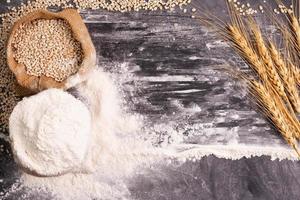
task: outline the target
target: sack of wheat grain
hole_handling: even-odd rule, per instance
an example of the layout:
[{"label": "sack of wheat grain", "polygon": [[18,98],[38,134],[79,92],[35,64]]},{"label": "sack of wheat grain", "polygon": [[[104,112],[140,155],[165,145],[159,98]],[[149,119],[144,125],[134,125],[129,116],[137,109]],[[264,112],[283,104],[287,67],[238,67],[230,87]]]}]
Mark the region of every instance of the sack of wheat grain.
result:
[{"label": "sack of wheat grain", "polygon": [[96,52],[88,31],[79,13],[74,9],[66,9],[57,13],[41,10],[30,13],[17,21],[16,20],[7,43],[7,61],[9,67],[16,77],[19,86],[34,93],[50,88],[56,88],[67,89],[85,80],[87,76],[96,65]]}]

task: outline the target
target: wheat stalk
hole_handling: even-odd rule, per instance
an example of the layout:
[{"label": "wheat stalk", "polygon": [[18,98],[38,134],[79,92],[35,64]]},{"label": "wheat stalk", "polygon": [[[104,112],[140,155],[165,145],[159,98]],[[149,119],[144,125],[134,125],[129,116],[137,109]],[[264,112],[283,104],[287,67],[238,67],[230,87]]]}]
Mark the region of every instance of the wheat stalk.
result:
[{"label": "wheat stalk", "polygon": [[[300,84],[300,74],[297,68],[284,61],[289,59],[284,59],[280,53],[273,44],[267,45],[258,26],[252,17],[247,18],[250,26],[245,26],[245,22],[236,9],[228,2],[231,23],[221,23],[216,16],[216,20],[210,18],[208,19],[204,17],[204,21],[216,28],[224,39],[228,41],[230,45],[234,48],[248,65],[259,76],[250,76],[244,72],[234,71],[232,74],[243,80],[246,80],[247,86],[252,96],[260,107],[266,117],[270,120],[280,133],[285,140],[296,152],[300,159],[300,152],[297,143],[297,139],[300,139],[300,124],[295,113],[300,111],[300,98],[296,82]],[[298,22],[295,18],[291,22],[292,32],[296,32],[293,37],[289,32],[286,36],[287,42],[292,42],[293,47],[289,53],[284,55],[293,56],[287,58],[297,58],[298,51],[294,51],[296,46],[300,51],[300,27]]]},{"label": "wheat stalk", "polygon": [[[289,104],[289,100],[285,92],[285,88],[276,70],[273,65],[273,61],[271,55],[270,57],[269,51],[265,45],[264,41],[260,32],[256,27],[252,27],[254,34],[255,41],[258,49],[258,55],[254,50],[251,45],[249,45],[247,40],[238,27],[230,24],[227,28],[229,31],[231,37],[231,41],[234,42],[235,46],[239,51],[241,55],[260,76],[263,81],[273,87],[276,92],[283,98],[285,102]],[[286,117],[293,123],[297,130],[297,137],[300,132],[300,126],[295,116],[291,115],[289,112],[285,112]],[[296,106],[298,94],[298,90],[291,90],[296,88],[288,87],[291,92],[296,95],[290,97]],[[293,112],[292,106],[289,106],[292,112]],[[293,80],[289,80],[290,83]]]},{"label": "wheat stalk", "polygon": [[297,132],[297,131],[294,126],[287,118],[285,114],[284,109],[285,109],[283,104],[280,100],[279,98],[274,98],[274,95],[276,96],[277,95],[272,93],[270,89],[261,83],[257,81],[253,80],[248,80],[248,86],[252,94],[256,99],[258,103],[261,107],[266,115],[270,118],[274,126],[279,130],[281,134],[288,144],[292,146],[300,158],[300,153],[295,136],[293,133]]},{"label": "wheat stalk", "polygon": [[[297,141],[300,137],[300,125],[298,120],[293,111],[293,108],[290,103],[290,101],[298,112],[299,106],[299,96],[296,85],[294,84],[294,80],[280,56],[280,55],[274,45],[269,50],[266,46],[261,33],[257,25],[252,23],[250,27],[252,31],[257,49],[257,53],[249,43],[245,33],[244,35],[241,26],[237,25],[227,25],[226,29],[228,33],[228,38],[233,44],[232,46],[239,52],[241,56],[258,75],[261,80],[267,86],[270,91],[266,90],[265,86],[256,82],[251,82],[250,86],[251,90],[267,117],[269,117],[275,126],[289,145],[291,145],[300,157],[300,153],[297,145]],[[285,102],[289,106],[290,110],[286,109]],[[287,95],[285,91],[285,82],[286,84]],[[273,99],[275,95],[276,100]],[[280,79],[282,75],[283,79]]]}]

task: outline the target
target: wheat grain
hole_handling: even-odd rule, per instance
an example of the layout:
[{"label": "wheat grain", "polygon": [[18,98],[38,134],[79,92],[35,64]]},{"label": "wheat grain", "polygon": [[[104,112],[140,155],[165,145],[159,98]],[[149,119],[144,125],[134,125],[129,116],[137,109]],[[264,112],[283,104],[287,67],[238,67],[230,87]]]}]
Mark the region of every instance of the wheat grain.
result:
[{"label": "wheat grain", "polygon": [[16,31],[13,37],[12,44],[14,51],[14,57],[18,63],[24,64],[26,68],[26,73],[35,76],[39,76],[44,75],[52,78],[59,82],[67,79],[70,75],[75,74],[78,70],[82,61],[83,54],[81,45],[74,37],[69,24],[67,21],[60,19],[53,19],[49,20],[43,19],[39,19],[21,25]]}]

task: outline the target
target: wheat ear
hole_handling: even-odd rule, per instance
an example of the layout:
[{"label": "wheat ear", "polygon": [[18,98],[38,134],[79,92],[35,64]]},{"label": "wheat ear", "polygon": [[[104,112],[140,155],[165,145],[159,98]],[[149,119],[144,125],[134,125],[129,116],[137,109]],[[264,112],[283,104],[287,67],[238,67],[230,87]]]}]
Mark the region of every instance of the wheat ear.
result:
[{"label": "wheat ear", "polygon": [[[268,86],[273,88],[276,93],[285,101],[290,109],[290,113],[286,108],[284,104],[281,105],[281,108],[284,115],[289,121],[289,123],[293,124],[294,129],[293,133],[297,139],[300,137],[300,125],[297,118],[294,113],[293,108],[290,103],[290,99],[297,106],[299,106],[295,103],[299,103],[299,96],[298,91],[296,87],[292,88],[294,81],[293,76],[288,76],[287,81],[288,85],[286,88],[288,92],[294,92],[292,93],[288,93],[288,96],[285,92],[285,86],[282,81],[280,77],[280,70],[276,70],[274,66],[275,62],[272,58],[266,46],[261,33],[259,29],[256,25],[252,23],[251,26],[258,52],[260,56],[264,63],[265,69],[268,76]],[[282,67],[283,73],[286,77],[284,70],[289,70],[284,65],[280,67]],[[277,51],[277,62],[280,57]],[[275,50],[278,51],[274,47]],[[289,94],[293,94],[293,96]],[[278,63],[282,64],[281,62]],[[293,85],[296,86],[296,84]]]},{"label": "wheat ear", "polygon": [[262,80],[266,80],[267,78],[263,65],[258,56],[246,39],[241,30],[235,25],[228,25],[226,28],[227,31],[229,36],[229,40],[234,44],[233,47],[236,48],[241,55],[242,57],[249,65],[259,76]]},{"label": "wheat ear", "polygon": [[300,71],[299,67],[294,66],[296,65],[290,64],[291,65],[291,69],[293,73],[294,79],[298,86],[300,86]]},{"label": "wheat ear", "polygon": [[277,70],[277,71],[281,78],[285,86],[286,90],[288,94],[288,97],[295,111],[298,113],[300,112],[300,98],[296,82],[292,71],[285,63],[280,54],[273,43],[270,42],[270,53],[273,61]]},{"label": "wheat ear", "polygon": [[273,98],[277,94],[272,94],[272,90],[268,89],[265,85],[257,81],[254,80],[248,81],[248,86],[252,95],[257,101],[260,106],[263,110],[265,114],[269,117],[273,124],[279,131],[288,144],[292,146],[300,158],[300,152],[298,148],[297,142],[293,133],[295,133],[295,128],[286,117],[283,110],[285,109],[283,103],[277,98]]},{"label": "wheat ear", "polygon": [[[290,13],[289,16],[290,22],[290,26],[293,34],[294,40],[291,42],[294,47],[296,51],[298,51],[300,50],[300,25],[298,20],[296,16],[292,13]],[[300,71],[299,67],[293,66],[292,70],[294,75],[295,80],[299,86],[300,84]],[[299,57],[299,56],[298,52],[296,52],[297,56]]]},{"label": "wheat ear", "polygon": [[293,34],[295,41],[294,41],[296,44],[297,49],[299,50],[300,48],[300,27],[299,22],[294,14],[291,14],[289,15],[291,28],[293,32]]},{"label": "wheat ear", "polygon": [[288,102],[288,98],[285,92],[284,86],[273,64],[273,62],[268,50],[266,46],[260,30],[259,29],[256,24],[252,23],[250,24],[253,33],[254,39],[257,49],[258,53],[264,64],[266,73],[267,73],[268,79],[275,90],[286,102]]}]

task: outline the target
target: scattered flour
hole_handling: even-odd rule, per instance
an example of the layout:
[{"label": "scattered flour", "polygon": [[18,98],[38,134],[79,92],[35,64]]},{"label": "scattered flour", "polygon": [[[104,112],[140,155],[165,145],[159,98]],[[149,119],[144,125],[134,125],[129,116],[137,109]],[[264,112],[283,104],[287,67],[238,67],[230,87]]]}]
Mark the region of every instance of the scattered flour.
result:
[{"label": "scattered flour", "polygon": [[88,105],[91,113],[92,125],[91,135],[92,139],[89,148],[85,164],[88,170],[93,173],[69,173],[61,176],[53,177],[37,177],[24,173],[22,176],[23,185],[27,187],[50,192],[58,199],[70,199],[74,200],[89,199],[129,199],[130,193],[125,183],[126,178],[130,177],[135,171],[144,167],[150,167],[154,163],[162,160],[164,156],[160,150],[154,148],[146,142],[136,139],[142,120],[139,116],[131,116],[122,112],[119,106],[120,99],[117,95],[116,89],[113,84],[107,73],[98,70],[91,74],[88,80],[77,87],[77,92],[76,96]]},{"label": "scattered flour", "polygon": [[[277,159],[281,160],[284,159],[297,160],[297,157],[291,149],[282,147],[250,146],[236,144],[226,145],[209,145],[187,144],[183,143],[183,135],[178,134],[179,131],[175,129],[169,131],[171,124],[153,126],[151,130],[144,121],[145,119],[135,114],[128,114],[123,112],[122,99],[118,96],[117,91],[112,80],[108,74],[98,69],[83,83],[76,87],[75,96],[87,105],[91,113],[92,126],[91,133],[92,138],[84,164],[86,171],[90,171],[90,173],[70,173],[55,177],[38,177],[23,173],[21,179],[23,187],[29,188],[37,193],[44,192],[51,193],[51,199],[75,200],[88,199],[131,199],[130,190],[128,187],[128,180],[137,173],[142,173],[144,168],[150,168],[154,167],[156,163],[169,165],[173,161],[177,162],[189,160],[196,161],[205,156],[214,155],[219,158],[234,159],[240,159],[244,157],[260,156],[265,155],[270,156],[272,160]],[[145,130],[152,132],[165,132],[168,142],[171,135],[172,141],[162,146],[164,148],[155,148],[150,144],[154,142],[150,139],[140,137],[146,134]],[[204,126],[202,132],[206,132]],[[158,137],[157,134],[152,137]]]},{"label": "scattered flour", "polygon": [[199,160],[205,156],[213,155],[219,158],[235,160],[246,158],[265,156],[269,156],[271,160],[285,160],[285,159],[294,161],[298,161],[299,159],[295,151],[288,146],[287,147],[277,146],[276,145],[272,146],[261,146],[249,145],[237,144],[231,145],[233,144],[227,145],[210,145],[188,144],[178,144],[171,147],[175,153],[175,154],[169,156],[176,160],[180,160],[184,162],[187,160]]},{"label": "scattered flour", "polygon": [[90,113],[84,104],[69,94],[57,89],[50,89],[28,98],[24,98],[14,109],[11,115],[9,123],[10,137],[15,159],[22,167],[31,172],[43,176],[51,176],[66,173],[80,167],[86,156],[87,149],[90,141],[91,119]]}]

